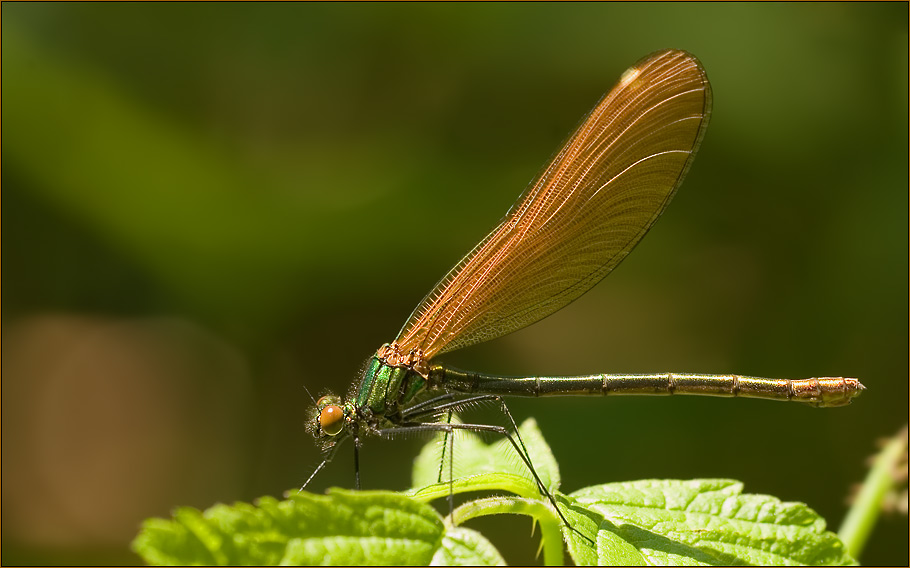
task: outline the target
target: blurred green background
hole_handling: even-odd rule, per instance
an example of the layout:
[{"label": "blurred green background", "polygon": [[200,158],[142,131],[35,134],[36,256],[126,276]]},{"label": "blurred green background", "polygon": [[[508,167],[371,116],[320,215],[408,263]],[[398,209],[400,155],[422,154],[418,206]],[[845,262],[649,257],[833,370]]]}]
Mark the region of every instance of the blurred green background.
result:
[{"label": "blurred green background", "polygon": [[[504,374],[566,374],[600,372],[729,372],[770,377],[856,376],[869,388],[850,408],[823,410],[765,401],[671,398],[521,400],[509,406],[518,420],[535,416],[561,464],[565,491],[603,482],[647,478],[731,477],[745,481],[747,491],[807,502],[838,529],[852,484],[862,479],[877,439],[895,433],[908,419],[908,4],[210,4],[4,3],[2,8],[3,358],[2,437],[3,563],[134,563],[128,544],[145,517],[166,516],[175,505],[204,506],[279,494],[304,482],[320,458],[303,427],[312,392],[345,392],[366,357],[395,335],[411,310],[446,270],[493,226],[570,130],[627,67],[653,50],[683,48],[700,57],[714,86],[714,115],[695,165],[665,216],[621,267],[593,291],[546,321],[499,340],[444,356],[454,366]],[[420,440],[368,440],[361,459],[365,488],[405,489]],[[866,564],[908,563],[907,518],[882,518],[862,560]],[[479,525],[513,562],[536,562],[525,518],[504,517]],[[309,490],[354,486],[349,449],[315,479]]]}]

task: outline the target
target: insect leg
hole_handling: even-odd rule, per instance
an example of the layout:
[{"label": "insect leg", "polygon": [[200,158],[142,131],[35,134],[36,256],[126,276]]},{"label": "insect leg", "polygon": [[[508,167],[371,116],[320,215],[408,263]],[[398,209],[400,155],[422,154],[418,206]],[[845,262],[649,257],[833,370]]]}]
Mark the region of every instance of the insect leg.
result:
[{"label": "insect leg", "polygon": [[[525,450],[516,441],[506,428],[500,426],[479,424],[447,423],[434,423],[422,423],[402,424],[392,428],[379,430],[380,435],[390,437],[401,434],[425,431],[454,432],[456,430],[469,430],[479,432],[491,432],[505,437],[511,444],[535,479],[539,492],[546,496],[548,500],[566,527],[593,543],[590,538],[580,532],[571,525],[558,507],[554,497],[542,482]],[[480,395],[474,399],[502,399],[497,395]],[[453,406],[464,401],[458,401],[458,403],[450,403],[442,406]]]}]

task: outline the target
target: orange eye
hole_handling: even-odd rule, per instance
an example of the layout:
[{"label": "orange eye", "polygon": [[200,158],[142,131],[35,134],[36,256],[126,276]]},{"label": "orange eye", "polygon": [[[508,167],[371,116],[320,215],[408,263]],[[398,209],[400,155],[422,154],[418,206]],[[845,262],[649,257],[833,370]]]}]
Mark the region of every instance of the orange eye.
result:
[{"label": "orange eye", "polygon": [[319,416],[319,422],[321,430],[326,434],[330,436],[335,436],[341,431],[344,425],[344,414],[342,408],[336,405],[330,404],[321,409]]}]

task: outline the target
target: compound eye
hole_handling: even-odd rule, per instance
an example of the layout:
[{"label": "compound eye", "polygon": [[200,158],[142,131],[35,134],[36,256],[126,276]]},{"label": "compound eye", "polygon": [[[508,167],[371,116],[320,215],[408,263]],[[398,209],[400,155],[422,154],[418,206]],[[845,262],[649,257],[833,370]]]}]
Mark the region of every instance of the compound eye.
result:
[{"label": "compound eye", "polygon": [[345,422],[342,408],[336,405],[330,404],[321,409],[319,415],[319,424],[322,432],[330,436],[335,436],[342,430]]}]

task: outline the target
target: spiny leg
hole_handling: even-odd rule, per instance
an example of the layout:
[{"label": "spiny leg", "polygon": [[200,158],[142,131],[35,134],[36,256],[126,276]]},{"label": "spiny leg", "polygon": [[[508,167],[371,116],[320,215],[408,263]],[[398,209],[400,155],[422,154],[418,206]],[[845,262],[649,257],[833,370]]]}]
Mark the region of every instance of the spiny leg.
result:
[{"label": "spiny leg", "polygon": [[[437,483],[441,483],[443,480],[442,476],[445,458],[449,442],[449,432],[446,431],[443,438],[442,453],[440,460],[437,479]],[[446,414],[446,420],[445,422],[450,424],[452,419],[453,411],[450,409]],[[452,476],[451,467],[450,469],[450,481]]]},{"label": "spiny leg", "polygon": [[[435,414],[440,414],[444,409],[444,407],[449,409],[446,413],[446,423],[451,423],[453,415],[454,408],[451,403],[444,405],[438,404],[444,401],[450,401],[458,395],[457,393],[445,393],[409,407],[402,411],[401,420],[404,422],[411,422],[425,418]],[[443,446],[437,478],[437,483],[441,483],[443,479],[442,477],[445,457],[449,446],[450,432],[444,431]],[[451,463],[450,464],[450,482],[453,478]],[[449,453],[451,458],[454,448]],[[454,447],[454,438],[452,444]]]},{"label": "spiny leg", "polygon": [[[455,396],[453,392],[442,395],[408,409],[402,414],[411,419],[420,418],[427,415],[436,414],[443,410],[447,410],[447,423],[451,423],[453,409],[458,409],[473,403],[491,400],[499,401],[503,413],[507,416],[509,421],[521,447],[518,453],[530,457],[519,431],[517,424],[507,407],[503,398],[499,395],[486,394],[474,396],[469,398],[429,407],[427,403],[432,403],[451,398]],[[445,431],[443,454],[440,464],[437,482],[442,482],[442,475],[443,461],[448,444],[449,431]],[[452,449],[450,453],[450,482],[452,478],[451,455],[454,451],[454,437],[452,443]],[[537,478],[536,472],[531,466],[532,471]],[[546,491],[538,479],[538,484]],[[526,461],[530,464],[530,458]]]},{"label": "spiny leg", "polygon": [[[454,452],[455,437],[454,432],[446,431],[444,434],[443,454],[440,461],[440,468],[437,480],[441,481],[443,463],[444,463],[446,449],[448,448],[449,440],[451,440],[451,447],[448,452],[449,458],[449,493],[448,497],[449,511],[449,517],[453,520],[454,502],[454,476],[453,472]],[[451,424],[453,412],[451,409],[447,412],[446,424]]]},{"label": "spiny leg", "polygon": [[333,443],[333,444],[324,455],[324,459],[316,468],[299,489],[298,493],[302,492],[322,469],[329,463],[331,462],[337,453],[341,442],[345,440],[343,439]]},{"label": "spiny leg", "polygon": [[[500,427],[481,425],[462,425],[465,426],[475,426],[479,428],[464,428],[453,424],[453,429],[474,429],[499,428],[516,450],[533,475],[541,492],[545,494],[556,507],[554,500],[539,478],[518,430],[517,424],[500,395],[488,394],[479,395],[434,406],[428,404],[457,397],[457,393],[447,393],[414,406],[406,410],[403,414],[411,420],[429,416],[444,411],[448,412],[448,418],[447,423],[451,425],[451,411],[479,402],[494,400],[500,403],[502,410],[507,417],[519,441],[520,448],[508,432]],[[438,481],[441,481],[442,460],[441,460]],[[452,478],[452,470],[450,466],[450,481]],[[450,430],[445,430],[447,438]],[[450,460],[454,457],[450,453]],[[425,425],[431,423],[421,423]]]},{"label": "spiny leg", "polygon": [[[450,425],[454,411],[468,404],[479,401],[491,400],[491,395],[480,395],[461,400],[455,400],[461,393],[450,392],[432,398],[405,409],[402,413],[402,420],[413,421],[427,418],[433,415],[437,415],[444,411],[446,412],[446,423]],[[441,483],[446,454],[448,450],[449,458],[449,482],[450,486],[449,499],[450,517],[453,511],[454,489],[454,433],[446,429],[443,440],[443,449],[439,464],[437,483]],[[443,401],[449,401],[442,405]]]},{"label": "spiny leg", "polygon": [[[514,431],[523,452],[528,457],[528,461],[530,464],[530,455],[521,437],[519,429],[513,417],[507,407],[503,398],[499,396],[495,396],[494,399],[499,401],[503,412],[508,418],[513,430]],[[538,484],[542,485],[535,471],[535,478],[537,478]],[[547,494],[549,496],[548,491]]]},{"label": "spiny leg", "polygon": [[[426,419],[435,415],[440,415],[445,411],[450,410],[457,411],[475,403],[480,402],[494,400],[501,401],[500,395],[485,394],[472,396],[468,398],[463,398],[459,400],[451,400],[459,396],[464,396],[457,393],[447,393],[406,409],[402,413],[402,422],[416,422]],[[434,403],[434,406],[429,406],[429,403]],[[443,401],[451,401],[440,404]]]},{"label": "spiny leg", "polygon": [[352,434],[354,445],[354,459],[355,481],[355,490],[361,490],[361,484],[359,466],[359,456],[360,442],[357,430],[356,424]]},{"label": "spiny leg", "polygon": [[[535,479],[539,492],[546,496],[548,500],[566,527],[590,542],[594,544],[590,538],[580,532],[571,525],[557,505],[555,499],[542,482],[525,450],[515,440],[506,428],[500,426],[477,424],[467,424],[437,423],[422,423],[402,424],[392,428],[378,430],[380,435],[390,437],[411,432],[430,431],[455,432],[453,430],[468,430],[482,432],[490,432],[504,436],[511,444]],[[490,400],[496,399],[501,402],[501,398],[497,395],[482,395],[469,400],[485,399]],[[442,405],[437,410],[443,407],[455,406],[463,401]]]},{"label": "spiny leg", "polygon": [[[490,400],[490,395],[482,395],[458,401],[452,401],[460,395],[460,393],[449,392],[432,398],[405,409],[402,413],[402,420],[409,421],[424,419],[433,415],[437,415],[444,411],[446,412],[446,424],[451,424],[454,410],[478,400]],[[454,509],[454,447],[455,441],[454,432],[450,430],[444,430],[443,449],[439,464],[437,483],[441,483],[446,454],[448,451],[449,459],[449,481],[450,489],[448,498],[450,519]],[[443,401],[449,401],[442,405]]]},{"label": "spiny leg", "polygon": [[450,401],[459,396],[464,396],[459,393],[447,392],[416,404],[402,410],[402,420],[413,420],[415,417],[428,415],[437,412],[438,404],[444,401]]}]

